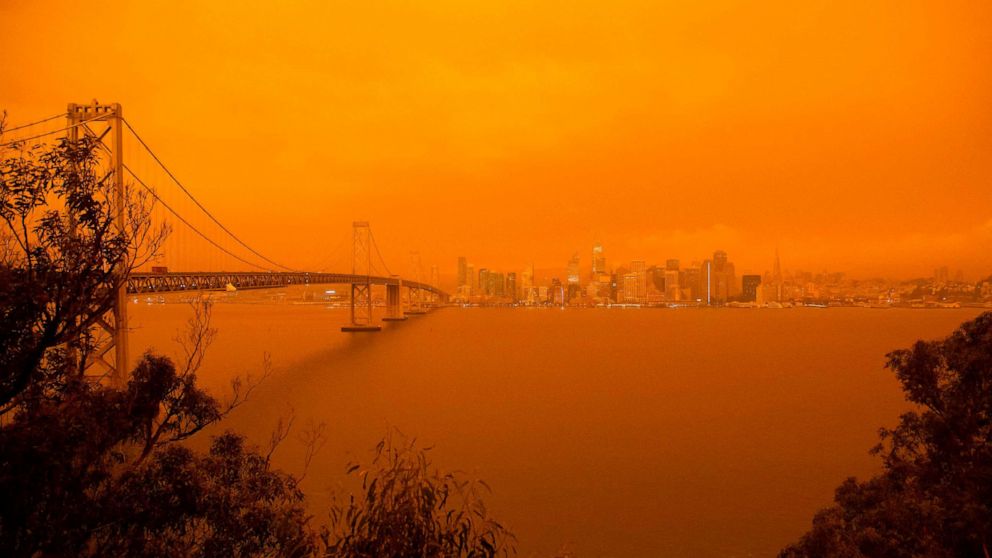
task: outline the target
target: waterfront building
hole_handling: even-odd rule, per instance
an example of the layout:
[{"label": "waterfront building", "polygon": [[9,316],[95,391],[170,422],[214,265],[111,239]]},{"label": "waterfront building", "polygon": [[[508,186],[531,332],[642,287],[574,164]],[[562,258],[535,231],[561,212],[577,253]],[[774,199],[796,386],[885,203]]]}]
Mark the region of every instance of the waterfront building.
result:
[{"label": "waterfront building", "polygon": [[754,302],[758,301],[760,288],[762,281],[761,275],[746,274],[742,276],[742,301]]}]

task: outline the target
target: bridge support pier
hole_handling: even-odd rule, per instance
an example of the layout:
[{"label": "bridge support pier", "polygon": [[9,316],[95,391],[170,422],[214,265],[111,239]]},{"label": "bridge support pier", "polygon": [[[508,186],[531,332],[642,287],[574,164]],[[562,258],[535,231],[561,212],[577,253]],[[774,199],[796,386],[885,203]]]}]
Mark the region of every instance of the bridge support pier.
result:
[{"label": "bridge support pier", "polygon": [[409,293],[410,303],[410,309],[405,313],[409,315],[422,315],[426,314],[423,303],[423,290],[418,288],[411,288]]},{"label": "bridge support pier", "polygon": [[402,285],[401,280],[398,276],[393,276],[396,280],[396,284],[386,284],[386,303],[387,305],[386,316],[382,318],[385,321],[402,321],[408,319],[403,314],[401,298],[400,294]]}]

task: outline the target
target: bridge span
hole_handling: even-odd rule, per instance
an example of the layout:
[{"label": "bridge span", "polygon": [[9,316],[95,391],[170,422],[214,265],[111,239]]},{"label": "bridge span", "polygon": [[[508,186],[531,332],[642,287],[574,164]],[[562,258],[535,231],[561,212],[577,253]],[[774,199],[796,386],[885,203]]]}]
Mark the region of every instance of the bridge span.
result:
[{"label": "bridge span", "polygon": [[[101,341],[89,354],[82,367],[87,370],[98,363],[113,382],[123,382],[129,372],[127,296],[148,293],[225,290],[230,285],[240,290],[319,284],[349,285],[350,319],[341,329],[347,332],[370,332],[382,329],[373,318],[373,286],[384,286],[386,307],[382,321],[402,321],[408,315],[422,314],[437,301],[447,302],[449,295],[434,284],[421,282],[423,274],[418,255],[409,272],[414,280],[408,281],[390,271],[376,243],[368,221],[352,222],[351,264],[311,265],[323,269],[351,269],[351,273],[308,272],[285,266],[264,255],[243,240],[206,208],[164,163],[124,117],[120,103],[100,104],[95,101],[91,104],[69,103],[65,112],[6,130],[5,135],[17,129],[19,137],[12,142],[0,144],[0,150],[16,145],[41,145],[49,135],[72,145],[85,140],[93,149],[93,174],[106,182],[108,207],[113,211],[112,219],[120,231],[129,231],[130,186],[148,201],[148,222],[175,225],[178,234],[171,251],[165,248],[165,237],[157,247],[159,257],[168,258],[184,250],[212,259],[221,256],[223,262],[208,263],[208,269],[254,269],[258,271],[194,271],[150,273],[117,270],[116,295],[112,306],[94,325],[95,337]],[[158,261],[168,270],[167,262],[175,269],[203,269],[202,264],[177,265],[178,259]],[[124,158],[125,139],[141,158]],[[66,117],[65,125],[58,128],[49,123]],[[405,309],[402,290],[407,287]],[[134,245],[135,252],[146,247]]]},{"label": "bridge span", "polygon": [[318,272],[165,272],[163,273],[131,273],[128,277],[126,289],[128,294],[159,293],[205,290],[224,290],[228,284],[240,290],[245,289],[276,288],[294,285],[325,284],[358,285],[379,285],[399,287],[422,291],[436,296],[446,302],[449,294],[432,285],[414,281],[406,281],[397,276],[386,277],[382,276]]}]

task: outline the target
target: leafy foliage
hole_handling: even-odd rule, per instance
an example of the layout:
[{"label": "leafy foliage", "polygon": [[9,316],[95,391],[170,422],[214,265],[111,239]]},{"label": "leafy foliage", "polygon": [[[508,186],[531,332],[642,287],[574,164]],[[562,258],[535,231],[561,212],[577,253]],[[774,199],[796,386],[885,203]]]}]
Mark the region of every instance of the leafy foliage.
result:
[{"label": "leafy foliage", "polygon": [[15,147],[15,153],[0,162],[0,432],[0,556],[304,556],[317,550],[297,481],[292,476],[269,468],[269,460],[232,433],[217,437],[207,455],[176,445],[218,420],[243,401],[254,385],[235,382],[233,398],[224,405],[197,386],[196,371],[213,336],[209,305],[195,305],[188,335],[179,339],[186,353],[181,369],[160,355],[144,354],[124,387],[108,386],[82,375],[96,341],[91,328],[112,306],[126,274],[153,252],[168,229],[153,229],[143,197],[125,194],[123,208],[110,192],[110,175],[99,176],[96,140],[62,141],[51,147]]},{"label": "leafy foliage", "polygon": [[816,514],[812,530],[780,554],[784,557],[817,556],[887,557],[918,556],[988,556],[992,533],[992,313],[985,313],[940,341],[919,341],[910,348],[889,353],[887,367],[896,373],[908,400],[919,406],[917,410],[904,414],[895,430],[881,430],[881,442],[873,451],[883,459],[884,473],[864,483],[851,478],[836,490],[835,505]]},{"label": "leafy foliage", "polygon": [[118,289],[128,272],[154,255],[168,231],[167,227],[152,227],[150,216],[151,205],[145,196],[125,191],[122,203],[113,192],[112,174],[99,174],[99,142],[91,137],[73,141],[64,138],[52,147],[17,145],[0,160],[0,233],[3,249],[0,253],[0,352],[0,407],[8,404],[26,388],[34,375],[44,370],[49,349],[60,346],[73,349],[61,355],[62,360],[71,358],[81,370],[95,344],[91,329],[112,307]]},{"label": "leafy foliage", "polygon": [[21,410],[0,431],[0,489],[5,496],[0,504],[0,554],[11,556],[51,555],[84,556],[124,555],[133,556],[227,556],[302,555],[312,547],[302,496],[293,477],[270,469],[267,459],[245,445],[243,438],[229,433],[216,438],[208,455],[199,455],[173,443],[222,416],[220,404],[179,373],[168,359],[145,354],[124,390],[84,382],[67,382],[57,395],[41,399]]},{"label": "leafy foliage", "polygon": [[480,489],[489,490],[483,481],[468,481],[453,473],[443,473],[435,469],[427,458],[427,450],[416,448],[415,441],[395,444],[391,434],[378,443],[370,469],[353,464],[347,471],[361,478],[362,493],[357,500],[353,495],[346,504],[335,501],[331,508],[331,526],[322,533],[326,546],[326,556],[336,558],[487,557],[515,554],[512,534],[490,517],[480,495]]}]

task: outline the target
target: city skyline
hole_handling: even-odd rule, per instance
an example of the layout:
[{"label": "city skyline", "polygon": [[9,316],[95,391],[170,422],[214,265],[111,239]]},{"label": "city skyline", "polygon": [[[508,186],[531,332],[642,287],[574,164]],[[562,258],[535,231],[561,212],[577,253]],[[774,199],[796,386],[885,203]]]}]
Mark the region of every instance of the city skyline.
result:
[{"label": "city skyline", "polygon": [[[741,267],[735,271],[742,275],[762,275],[805,273],[819,274],[842,273],[850,279],[866,281],[873,280],[904,281],[932,278],[942,273],[949,279],[958,282],[973,282],[982,280],[992,276],[992,268],[983,271],[979,270],[972,274],[959,267],[954,267],[941,262],[920,265],[921,273],[914,275],[904,275],[896,273],[860,274],[828,265],[814,266],[807,268],[794,265],[781,266],[779,251],[775,251],[769,258],[769,264],[763,267]],[[558,264],[537,265],[533,263],[522,263],[506,266],[489,265],[485,268],[500,272],[513,271],[518,272],[526,268],[534,270],[539,280],[549,281],[556,276],[564,282],[570,274],[571,257],[562,263]],[[628,266],[634,261],[643,261],[651,265],[663,266],[668,262],[674,261],[684,265],[700,265],[708,256],[704,254],[688,259],[677,258],[661,255],[650,258],[621,259],[619,264],[612,258],[601,258],[607,263],[603,271],[608,273],[619,267]],[[581,282],[594,275],[596,270],[592,257],[582,258],[578,252],[573,252],[573,257],[578,256],[578,269]],[[442,266],[440,276],[442,284],[461,285],[462,281],[458,268],[460,264],[456,264],[451,273]],[[468,267],[478,270],[477,259],[466,256],[458,256],[457,261],[464,260]],[[599,247],[601,256],[603,246],[596,242],[593,249]],[[717,251],[728,252],[718,248],[711,251],[710,256]]]},{"label": "city skyline", "polygon": [[578,252],[572,254],[564,268],[542,269],[539,275],[531,263],[519,272],[476,266],[465,256],[458,256],[456,281],[451,291],[454,302],[494,304],[602,306],[615,304],[666,305],[687,303],[704,306],[734,304],[777,305],[783,303],[847,304],[912,305],[980,304],[992,298],[992,274],[980,277],[971,283],[962,270],[953,270],[946,265],[935,267],[930,275],[906,279],[877,277],[867,278],[850,277],[844,271],[816,271],[782,268],[780,253],[776,250],[772,267],[761,272],[739,270],[726,251],[716,250],[708,257],[684,262],[674,257],[657,262],[645,260],[611,261],[603,245],[597,242],[592,246],[588,267],[584,267]]}]

